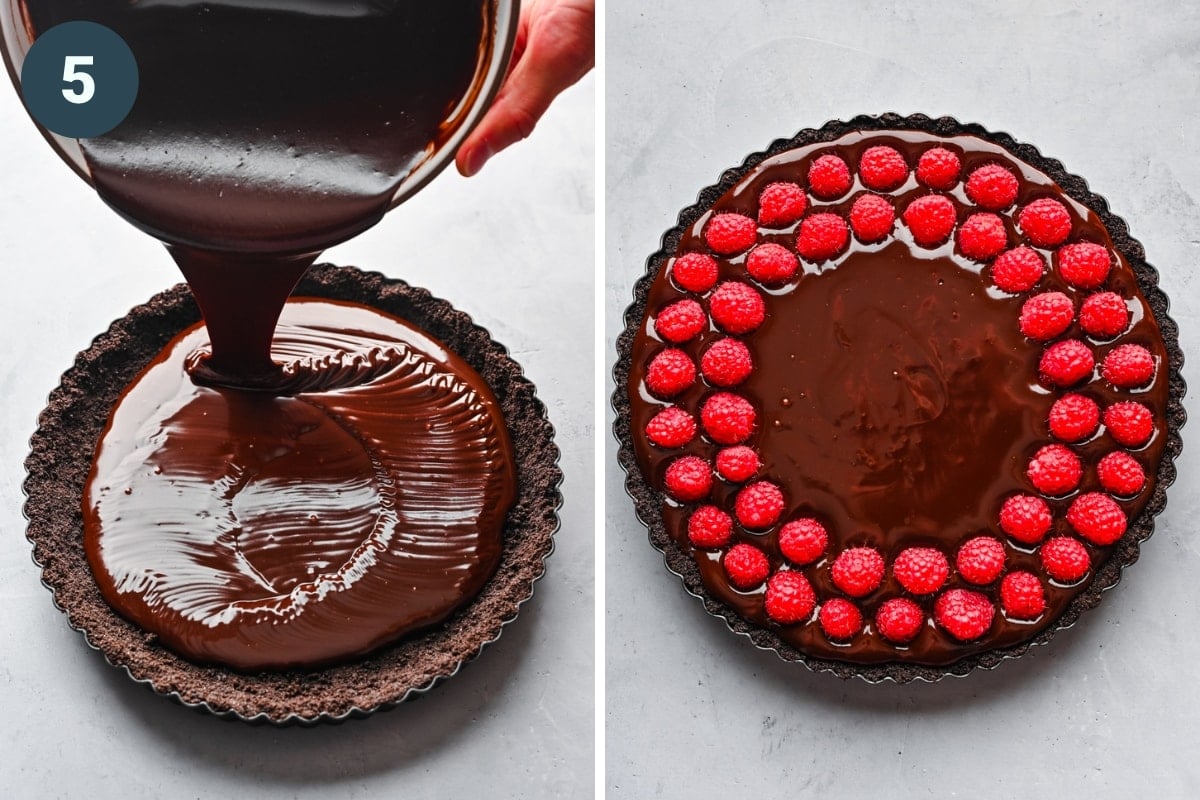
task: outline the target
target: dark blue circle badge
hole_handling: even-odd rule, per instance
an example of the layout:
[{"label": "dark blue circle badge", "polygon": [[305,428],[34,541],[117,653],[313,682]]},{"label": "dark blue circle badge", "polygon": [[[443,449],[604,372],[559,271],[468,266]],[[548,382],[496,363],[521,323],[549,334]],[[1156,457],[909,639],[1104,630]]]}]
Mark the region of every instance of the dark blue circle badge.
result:
[{"label": "dark blue circle badge", "polygon": [[44,127],[62,136],[74,138],[97,137],[112,130],[127,116],[136,98],[139,80],[136,60],[128,45],[118,34],[103,25],[85,21],[71,21],[50,28],[37,38],[26,56],[21,73],[21,91],[26,107],[33,118]]}]

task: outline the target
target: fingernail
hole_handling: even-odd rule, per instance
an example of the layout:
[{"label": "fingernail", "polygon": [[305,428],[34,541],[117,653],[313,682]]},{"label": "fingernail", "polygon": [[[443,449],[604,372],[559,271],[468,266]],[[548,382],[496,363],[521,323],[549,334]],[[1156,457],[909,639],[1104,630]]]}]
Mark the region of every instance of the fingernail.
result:
[{"label": "fingernail", "polygon": [[471,152],[468,157],[466,167],[466,176],[469,177],[476,175],[494,154],[489,143],[484,142]]}]

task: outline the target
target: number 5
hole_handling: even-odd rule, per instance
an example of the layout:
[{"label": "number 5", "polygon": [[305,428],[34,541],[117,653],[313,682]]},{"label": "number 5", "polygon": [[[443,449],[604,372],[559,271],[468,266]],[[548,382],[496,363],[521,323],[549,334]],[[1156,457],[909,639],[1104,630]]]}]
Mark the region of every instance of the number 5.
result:
[{"label": "number 5", "polygon": [[80,83],[80,89],[63,89],[62,94],[67,101],[74,104],[84,104],[90,101],[95,93],[95,83],[91,74],[75,70],[80,66],[92,66],[95,59],[91,56],[65,56],[63,79],[65,83]]}]

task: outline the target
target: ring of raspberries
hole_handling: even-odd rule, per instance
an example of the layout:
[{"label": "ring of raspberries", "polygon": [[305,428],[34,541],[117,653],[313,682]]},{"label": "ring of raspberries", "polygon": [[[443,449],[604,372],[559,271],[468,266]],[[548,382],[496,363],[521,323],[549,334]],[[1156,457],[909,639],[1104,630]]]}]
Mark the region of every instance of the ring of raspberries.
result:
[{"label": "ring of raspberries", "polygon": [[[1146,470],[1137,453],[1157,433],[1151,411],[1136,399],[1163,367],[1142,343],[1118,341],[1130,327],[1130,304],[1105,284],[1117,255],[1104,245],[1072,239],[1072,212],[1054,197],[1039,197],[1018,205],[1022,178],[1005,165],[992,163],[965,172],[956,153],[932,143],[911,165],[898,150],[884,144],[868,147],[854,165],[838,153],[817,151],[791,182],[773,182],[760,191],[756,216],[722,210],[708,214],[702,230],[707,251],[678,254],[670,263],[672,281],[687,297],[650,311],[661,344],[646,365],[644,390],[665,405],[644,432],[652,446],[668,452],[701,438],[711,444],[711,459],[683,453],[669,462],[662,486],[669,504],[683,508],[690,547],[719,562],[732,589],[760,599],[769,626],[814,626],[829,642],[843,646],[868,635],[900,652],[929,626],[953,642],[974,642],[986,636],[999,617],[1021,623],[1037,622],[1048,612],[1047,593],[1081,583],[1093,572],[1097,548],[1113,546],[1128,528],[1125,504],[1146,488]],[[980,278],[990,291],[1025,297],[1014,325],[1041,354],[1037,380],[1057,398],[1046,422],[1046,439],[1023,467],[1027,485],[1009,494],[997,509],[993,531],[965,532],[956,548],[910,547],[889,555],[871,546],[839,546],[824,520],[787,511],[787,490],[765,474],[753,441],[759,422],[755,404],[738,389],[754,372],[753,335],[768,316],[772,292],[846,255],[853,239],[870,246],[902,236],[916,248],[952,246],[957,254],[980,264]],[[1127,398],[1103,408],[1080,386],[1097,375]],[[678,346],[711,329],[722,334],[695,362]],[[694,411],[672,403],[673,399],[698,384],[706,397]],[[1038,288],[1051,270],[1082,299]],[[915,184],[929,191],[899,209],[891,194]],[[1111,445],[1101,458],[1081,459],[1078,446],[1102,439]],[[1012,563],[1007,549],[1035,554],[1040,572]],[[743,265],[743,275],[722,281],[717,259]],[[1096,475],[1102,490],[1077,493],[1087,470]],[[794,247],[780,246],[780,229],[794,230]],[[1047,502],[1072,497],[1057,518]],[[830,211],[834,200],[849,208],[845,215]],[[821,597],[817,586],[832,584],[836,591]],[[1085,337],[1065,336],[1075,322]],[[714,492],[722,481],[732,492]],[[823,570],[824,581],[809,580]]]}]

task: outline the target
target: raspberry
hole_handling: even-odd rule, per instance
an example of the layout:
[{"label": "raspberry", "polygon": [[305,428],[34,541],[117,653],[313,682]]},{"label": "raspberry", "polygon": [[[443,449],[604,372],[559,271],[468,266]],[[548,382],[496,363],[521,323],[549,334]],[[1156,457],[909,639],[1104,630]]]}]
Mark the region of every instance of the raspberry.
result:
[{"label": "raspberry", "polygon": [[798,184],[787,182],[777,182],[767,185],[759,195],[758,223],[765,227],[784,227],[798,221],[803,215],[807,207],[807,199],[803,189]]},{"label": "raspberry", "polygon": [[1107,279],[1111,265],[1111,258],[1107,249],[1101,245],[1089,242],[1064,245],[1058,252],[1058,268],[1061,275],[1072,287],[1083,289],[1091,289],[1100,286]]},{"label": "raspberry", "polygon": [[668,407],[656,414],[646,426],[645,431],[648,438],[655,444],[661,447],[672,448],[682,447],[692,441],[697,431],[695,420],[689,413],[678,407]]},{"label": "raspberry", "polygon": [[657,397],[668,398],[678,394],[693,385],[696,375],[695,365],[681,349],[669,348],[658,353],[651,361],[647,369],[645,380],[648,389]]},{"label": "raspberry", "polygon": [[958,156],[945,148],[936,147],[926,151],[920,156],[916,171],[917,178],[919,182],[931,188],[941,190],[947,190],[951,188],[958,182],[961,166]]},{"label": "raspberry", "polygon": [[711,490],[713,482],[711,468],[708,462],[696,456],[682,456],[671,463],[666,470],[665,483],[668,493],[677,500],[684,503],[697,501],[707,497]]},{"label": "raspberry", "polygon": [[884,560],[877,550],[869,547],[856,547],[845,550],[836,557],[831,568],[832,581],[838,589],[853,597],[861,597],[874,591],[881,585],[885,568]]},{"label": "raspberry", "polygon": [[1086,344],[1078,340],[1071,339],[1058,342],[1049,346],[1044,352],[1040,362],[1039,369],[1042,381],[1058,388],[1067,388],[1091,376],[1095,365],[1093,354]]},{"label": "raspberry", "polygon": [[720,213],[713,216],[705,226],[704,235],[706,242],[712,251],[721,255],[731,255],[742,252],[752,247],[757,239],[757,224],[752,218],[736,213]]},{"label": "raspberry", "polygon": [[922,247],[930,248],[939,245],[949,237],[956,222],[956,213],[953,203],[947,198],[940,195],[931,195],[917,198],[906,207],[902,214],[902,219],[911,231],[914,241]]},{"label": "raspberry", "polygon": [[851,178],[849,168],[843,159],[835,155],[823,155],[812,162],[808,171],[808,183],[813,194],[822,199],[834,199],[843,195],[851,188]]},{"label": "raspberry", "polygon": [[742,526],[749,530],[764,530],[775,524],[783,513],[785,502],[781,490],[772,483],[765,481],[758,481],[746,486],[738,492],[735,502],[735,515]]},{"label": "raspberry", "polygon": [[1072,393],[1063,396],[1056,401],[1050,410],[1048,421],[1050,433],[1059,440],[1074,443],[1088,438],[1094,434],[1098,427],[1100,419],[1100,410],[1098,404],[1088,396]]},{"label": "raspberry", "polygon": [[[1044,271],[1044,263],[1040,255],[1031,248],[1020,246],[1001,253],[995,260],[991,267],[992,280],[997,287],[1006,292],[1016,294],[1025,292],[1033,288],[1042,278]],[[1067,302],[1073,314],[1073,306],[1068,298]]]},{"label": "raspberry", "polygon": [[1048,505],[1040,498],[1029,495],[1013,495],[1005,501],[1000,512],[999,521],[1001,530],[1013,539],[1023,544],[1037,544],[1048,532],[1053,522]]},{"label": "raspberry", "polygon": [[960,228],[958,235],[958,245],[961,252],[968,257],[976,260],[985,261],[1000,253],[1007,244],[1007,233],[1002,219],[995,214],[987,213],[976,213],[967,218]]},{"label": "raspberry", "polygon": [[957,639],[964,642],[977,639],[985,634],[991,628],[995,610],[990,600],[984,595],[978,592],[964,589],[952,589],[939,596],[935,604],[934,615],[937,624]]},{"label": "raspberry", "polygon": [[1069,537],[1062,536],[1049,539],[1041,546],[1040,557],[1043,568],[1052,579],[1067,584],[1075,583],[1084,577],[1090,569],[1090,556],[1082,543]]},{"label": "raspberry", "polygon": [[880,145],[868,148],[861,156],[859,166],[859,173],[864,185],[870,188],[882,191],[887,191],[898,188],[906,181],[909,172],[907,163],[900,152],[889,146]]},{"label": "raspberry", "polygon": [[765,613],[774,621],[781,624],[794,624],[810,618],[815,606],[815,594],[809,581],[801,573],[789,570],[777,572],[768,582],[764,602]]},{"label": "raspberry", "polygon": [[785,558],[796,565],[806,565],[815,561],[823,555],[828,545],[828,534],[825,528],[818,520],[811,518],[800,518],[784,524],[779,533],[778,542],[780,551]]},{"label": "raspberry", "polygon": [[1039,449],[1027,467],[1026,474],[1031,483],[1042,493],[1051,496],[1061,496],[1067,494],[1077,488],[1082,476],[1082,466],[1078,457],[1062,444],[1050,444]]},{"label": "raspberry", "polygon": [[1067,512],[1067,521],[1084,539],[1098,546],[1108,546],[1118,541],[1125,532],[1127,524],[1126,515],[1117,502],[1106,494],[1098,492],[1089,492],[1081,495],[1073,501]]},{"label": "raspberry", "polygon": [[831,598],[822,605],[819,614],[819,622],[826,636],[833,641],[844,641],[850,639],[862,629],[863,621],[861,613],[855,605],[849,601],[842,598]]},{"label": "raspberry", "polygon": [[701,421],[704,429],[710,439],[719,444],[726,445],[740,444],[752,434],[756,419],[756,413],[749,401],[742,397],[728,392],[719,392],[710,396],[705,402],[701,410]]},{"label": "raspberry", "polygon": [[1074,318],[1074,304],[1068,296],[1060,292],[1047,292],[1030,297],[1023,305],[1020,317],[1020,330],[1025,336],[1038,341],[1046,341],[1054,338],[1065,332]]},{"label": "raspberry", "polygon": [[1097,473],[1101,486],[1107,491],[1119,496],[1129,497],[1138,493],[1145,486],[1146,476],[1141,464],[1130,454],[1120,451],[1115,451],[1104,456],[1097,465]]},{"label": "raspberry", "polygon": [[743,482],[754,476],[761,467],[761,462],[757,453],[752,448],[744,446],[734,446],[721,450],[716,456],[716,469],[719,475],[730,482],[739,483]]},{"label": "raspberry", "polygon": [[810,261],[821,261],[833,258],[844,249],[848,242],[849,234],[846,223],[840,216],[830,213],[816,213],[807,217],[801,222],[797,245],[797,249],[802,257]]},{"label": "raspberry", "polygon": [[906,598],[891,598],[879,606],[875,618],[875,626],[882,637],[895,644],[906,644],[917,636],[925,622],[924,614],[916,603]]},{"label": "raspberry", "polygon": [[732,387],[744,381],[753,371],[753,362],[749,348],[741,341],[733,338],[725,337],[714,342],[702,355],[700,364],[702,373],[710,384],[721,387]]},{"label": "raspberry", "polygon": [[730,333],[741,334],[749,333],[758,327],[765,318],[765,303],[761,295],[746,283],[729,281],[721,284],[709,298],[709,310],[714,320],[721,328]]},{"label": "raspberry", "polygon": [[1019,571],[1008,574],[1001,583],[1000,600],[1005,614],[1010,618],[1022,620],[1032,620],[1040,616],[1046,608],[1044,591],[1040,580],[1030,572]]},{"label": "raspberry", "polygon": [[698,293],[705,293],[714,286],[718,278],[719,270],[716,260],[708,254],[692,252],[679,256],[672,265],[671,272],[675,282],[679,287],[687,291]]},{"label": "raspberry", "polygon": [[992,211],[998,211],[1009,207],[1016,199],[1019,187],[1018,181],[1011,171],[999,164],[988,164],[974,170],[966,180],[966,194],[979,207]]},{"label": "raspberry", "polygon": [[895,221],[895,212],[891,202],[881,196],[865,193],[856,199],[849,214],[851,228],[858,239],[865,242],[875,242],[884,238],[892,231]]},{"label": "raspberry", "polygon": [[949,565],[945,556],[937,549],[925,547],[910,547],[900,552],[893,564],[893,575],[905,590],[916,595],[930,594],[942,587],[949,575]]},{"label": "raspberry", "polygon": [[770,573],[770,564],[765,554],[754,546],[744,543],[734,544],[723,557],[723,565],[731,584],[738,589],[745,590],[751,589],[761,584]]},{"label": "raspberry", "polygon": [[969,583],[980,585],[986,585],[995,581],[1003,571],[1005,560],[1005,552],[1002,542],[990,536],[978,536],[967,541],[960,548],[956,557],[956,568],[960,576]]},{"label": "raspberry", "polygon": [[1116,347],[1107,354],[1101,367],[1101,375],[1116,387],[1130,389],[1145,386],[1153,379],[1155,368],[1154,357],[1144,346],[1136,344],[1127,344]]},{"label": "raspberry", "polygon": [[692,339],[707,327],[708,319],[701,305],[694,300],[686,299],[673,303],[660,311],[654,322],[655,329],[661,338],[674,343],[681,343]]},{"label": "raspberry", "polygon": [[699,548],[721,548],[729,543],[732,533],[732,519],[727,513],[712,505],[706,505],[698,508],[693,512],[688,521],[688,537],[692,545]]},{"label": "raspberry", "polygon": [[1092,336],[1104,339],[1113,338],[1125,330],[1129,323],[1130,317],[1129,310],[1123,298],[1114,292],[1102,292],[1089,296],[1083,303],[1080,313],[1080,324],[1084,331]]},{"label": "raspberry", "polygon": [[746,268],[751,277],[765,285],[777,285],[785,283],[795,275],[799,267],[798,259],[793,253],[783,246],[773,243],[765,243],[756,246],[747,257]]},{"label": "raspberry", "polygon": [[1148,442],[1154,432],[1154,422],[1153,415],[1149,408],[1137,402],[1128,401],[1114,404],[1105,409],[1104,422],[1109,434],[1121,445],[1132,448],[1138,447]]},{"label": "raspberry", "polygon": [[1054,247],[1065,241],[1070,236],[1072,225],[1070,215],[1065,207],[1058,201],[1047,197],[1033,201],[1021,210],[1018,217],[1018,224],[1021,231],[1032,244],[1039,247]]}]

